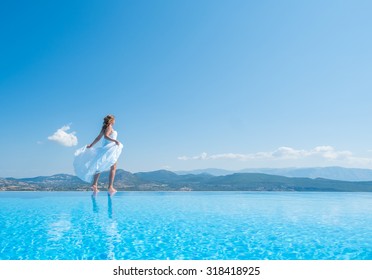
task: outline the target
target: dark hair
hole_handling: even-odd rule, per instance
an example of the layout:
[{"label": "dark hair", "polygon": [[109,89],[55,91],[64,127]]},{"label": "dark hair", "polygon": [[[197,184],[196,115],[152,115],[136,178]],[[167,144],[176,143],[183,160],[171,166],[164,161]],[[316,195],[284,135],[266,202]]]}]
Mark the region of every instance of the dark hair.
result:
[{"label": "dark hair", "polygon": [[106,130],[109,125],[112,124],[115,119],[116,118],[112,115],[107,115],[104,119],[102,129],[105,130]]}]

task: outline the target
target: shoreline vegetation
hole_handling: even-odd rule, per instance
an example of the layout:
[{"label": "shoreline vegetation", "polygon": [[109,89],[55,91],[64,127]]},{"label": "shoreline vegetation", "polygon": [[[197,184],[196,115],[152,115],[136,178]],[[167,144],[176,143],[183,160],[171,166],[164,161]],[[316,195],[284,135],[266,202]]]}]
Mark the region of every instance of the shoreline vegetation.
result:
[{"label": "shoreline vegetation", "polygon": [[[131,173],[118,168],[115,180],[115,188],[120,191],[300,191],[333,192],[372,192],[372,181],[349,181],[318,178],[294,177],[290,177],[260,173],[236,173],[225,175],[217,176],[206,173],[194,174],[186,174],[180,175],[170,171],[162,170],[146,172]],[[91,191],[91,184],[87,183],[72,175],[64,174],[57,174],[57,175],[18,179],[14,178],[0,178],[0,191]],[[103,190],[107,188],[108,172],[103,172],[100,178],[99,188]]]}]

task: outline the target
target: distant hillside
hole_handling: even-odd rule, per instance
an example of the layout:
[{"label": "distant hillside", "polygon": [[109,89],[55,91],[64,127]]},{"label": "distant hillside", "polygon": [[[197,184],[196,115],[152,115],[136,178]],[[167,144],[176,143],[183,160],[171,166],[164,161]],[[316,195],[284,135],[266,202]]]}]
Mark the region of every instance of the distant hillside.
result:
[{"label": "distant hillside", "polygon": [[66,174],[57,174],[50,176],[40,176],[32,178],[24,178],[20,179],[10,178],[0,178],[0,190],[10,190],[33,191],[51,191],[76,190],[87,190],[91,187],[86,183],[80,180],[78,177]]},{"label": "distant hillside", "polygon": [[245,169],[237,171],[232,171],[220,169],[203,169],[188,171],[177,171],[176,173],[180,175],[183,174],[198,174],[207,173],[216,176],[226,175],[230,175],[236,173],[261,173],[271,175],[277,175],[289,177],[321,178],[327,179],[347,181],[372,181],[372,170],[370,169],[349,168],[337,167],[316,167],[312,168],[257,168]]},{"label": "distant hillside", "polygon": [[226,189],[242,191],[244,190],[257,191],[346,191],[353,192],[357,191],[368,192],[372,191],[372,182],[353,182],[333,180],[326,179],[294,178],[274,175],[270,175],[259,173],[237,173],[232,175],[220,176],[214,178],[208,182],[211,187],[213,185],[219,189],[223,186],[225,191]]},{"label": "distant hillside", "polygon": [[[117,175],[115,181],[115,186],[118,190],[133,191],[325,191],[372,192],[372,181],[360,182],[355,182],[325,179],[296,178],[258,173],[238,173],[221,176],[214,176],[207,173],[178,175],[170,171],[162,170],[147,172],[132,173],[122,170],[117,170]],[[58,174],[51,176],[43,176],[32,178],[14,179],[16,178],[0,178],[0,190],[41,191],[90,191],[90,184],[82,181],[75,176],[64,174]],[[108,180],[108,172],[104,172],[100,178],[100,189],[106,189]]]},{"label": "distant hillside", "polygon": [[209,168],[207,169],[200,169],[188,171],[175,171],[176,174],[181,175],[193,174],[196,175],[205,173],[208,174],[216,176],[221,176],[228,175],[236,173],[241,173],[244,171],[234,171],[221,169],[213,168]]}]

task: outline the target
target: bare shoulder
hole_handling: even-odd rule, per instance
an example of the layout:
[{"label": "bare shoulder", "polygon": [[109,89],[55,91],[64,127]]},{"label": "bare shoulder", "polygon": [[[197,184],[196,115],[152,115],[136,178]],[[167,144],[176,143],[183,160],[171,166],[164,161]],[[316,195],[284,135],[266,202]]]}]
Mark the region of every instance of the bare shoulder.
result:
[{"label": "bare shoulder", "polygon": [[111,125],[110,125],[104,130],[104,134],[106,135],[110,135],[112,131],[113,130]]}]

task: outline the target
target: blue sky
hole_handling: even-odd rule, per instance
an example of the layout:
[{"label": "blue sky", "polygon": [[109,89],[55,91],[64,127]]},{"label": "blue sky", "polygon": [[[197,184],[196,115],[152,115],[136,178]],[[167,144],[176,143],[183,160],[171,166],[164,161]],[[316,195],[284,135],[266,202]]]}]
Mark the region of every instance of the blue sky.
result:
[{"label": "blue sky", "polygon": [[[0,90],[2,130],[0,141],[0,177],[27,177],[60,173],[73,173],[72,164],[74,151],[93,140],[98,133],[105,115],[114,114],[117,118],[115,128],[125,149],[117,166],[132,172],[162,169],[187,170],[212,167],[234,170],[255,167],[337,166],[372,168],[372,136],[370,125],[372,118],[372,34],[371,1],[156,1],[2,1],[0,5]],[[53,141],[53,136],[60,128],[61,142]]]}]

